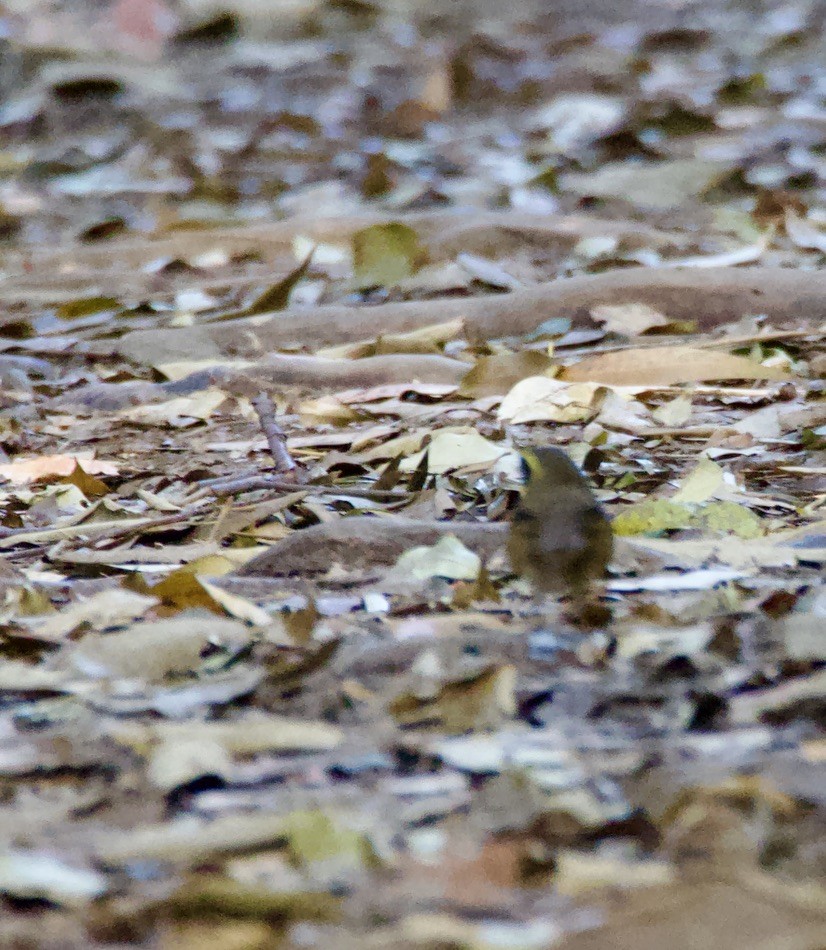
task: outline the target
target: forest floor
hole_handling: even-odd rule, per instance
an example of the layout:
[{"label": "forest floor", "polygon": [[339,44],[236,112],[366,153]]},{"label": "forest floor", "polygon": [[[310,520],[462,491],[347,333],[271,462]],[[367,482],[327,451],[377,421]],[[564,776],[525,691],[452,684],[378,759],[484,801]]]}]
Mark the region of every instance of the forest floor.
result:
[{"label": "forest floor", "polygon": [[[447,5],[365,2],[228,3],[217,17],[194,2],[5,3],[0,76],[0,611],[0,948],[56,948],[483,950],[819,949],[826,931],[826,403],[826,66],[826,10],[813,0],[583,4]],[[519,448],[559,445],[584,469],[615,526],[616,546],[598,628],[576,626],[564,602],[540,597],[510,571],[502,546],[519,490]]]}]

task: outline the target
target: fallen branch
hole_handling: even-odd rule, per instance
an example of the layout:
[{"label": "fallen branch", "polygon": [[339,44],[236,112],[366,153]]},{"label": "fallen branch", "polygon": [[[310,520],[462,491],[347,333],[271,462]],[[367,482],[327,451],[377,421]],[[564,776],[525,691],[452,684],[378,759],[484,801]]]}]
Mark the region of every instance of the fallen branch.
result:
[{"label": "fallen branch", "polygon": [[[112,383],[95,383],[67,392],[65,398],[67,403],[101,411],[115,411],[134,405],[145,405],[192,393],[214,386],[239,396],[254,397],[262,387],[294,387],[315,392],[374,387],[406,380],[457,386],[470,367],[468,363],[436,355],[406,354],[390,354],[354,360],[338,360],[288,354],[271,354],[258,363],[251,363],[240,369],[230,366],[221,366],[221,355],[215,354],[216,365],[196,371],[170,383],[134,382]],[[147,360],[152,363],[155,359],[147,355]]]},{"label": "fallen branch", "polygon": [[242,576],[270,576],[294,573],[315,573],[328,570],[334,563],[345,564],[349,569],[393,564],[403,552],[415,546],[435,544],[442,536],[453,535],[485,559],[504,546],[508,524],[496,523],[421,521],[400,517],[355,516],[324,523],[294,532],[251,560],[235,573]]},{"label": "fallen branch", "polygon": [[[295,492],[297,482],[272,475],[257,473],[248,473],[244,475],[224,477],[204,480],[198,483],[198,487],[187,499],[189,504],[206,497],[225,497],[251,491],[263,490]],[[310,483],[300,485],[300,491],[315,495],[329,495],[362,498],[385,502],[402,501],[409,499],[409,494],[404,491],[375,489],[367,486],[326,485]]]},{"label": "fallen branch", "polygon": [[416,301],[370,306],[322,306],[311,309],[283,311],[268,319],[259,316],[223,324],[167,330],[135,331],[113,343],[120,354],[138,364],[153,365],[162,352],[165,360],[240,358],[257,358],[280,347],[296,343],[318,346],[374,338],[377,334],[404,333],[439,321],[462,318],[469,332],[488,338],[528,333],[551,316],[570,318],[576,326],[591,326],[590,310],[600,304],[646,303],[676,321],[694,320],[700,330],[708,330],[752,314],[766,314],[774,324],[798,324],[822,320],[826,293],[826,272],[757,267],[748,269],[726,268],[639,268],[561,279],[516,292],[471,298]]},{"label": "fallen branch", "polygon": [[56,289],[63,288],[76,295],[103,273],[123,276],[127,287],[144,282],[139,271],[151,261],[167,258],[190,259],[218,249],[230,257],[251,252],[271,263],[279,259],[296,265],[292,242],[299,236],[317,243],[349,243],[356,231],[371,225],[401,221],[413,228],[426,246],[431,261],[453,258],[460,251],[485,254],[502,252],[503,242],[540,245],[546,253],[557,243],[564,254],[580,240],[596,237],[611,238],[632,251],[641,247],[659,249],[689,247],[695,237],[677,232],[664,231],[635,221],[600,220],[586,215],[546,215],[512,210],[480,211],[448,209],[394,214],[371,212],[342,216],[311,218],[303,216],[283,221],[228,228],[219,227],[173,233],[151,239],[130,237],[108,241],[105,247],[88,246],[27,248],[24,253],[9,252],[3,263],[8,275],[0,291],[0,300],[17,299],[22,290],[43,293],[54,303]]},{"label": "fallen branch", "polygon": [[240,395],[249,395],[260,390],[261,385],[276,386],[292,386],[316,391],[369,387],[402,381],[415,381],[456,386],[471,367],[468,363],[439,355],[405,354],[391,354],[367,357],[355,360],[326,358],[289,354],[270,354],[259,362],[239,368],[217,366],[195,372],[179,380],[164,385],[164,390],[171,395],[185,394],[212,384]]}]

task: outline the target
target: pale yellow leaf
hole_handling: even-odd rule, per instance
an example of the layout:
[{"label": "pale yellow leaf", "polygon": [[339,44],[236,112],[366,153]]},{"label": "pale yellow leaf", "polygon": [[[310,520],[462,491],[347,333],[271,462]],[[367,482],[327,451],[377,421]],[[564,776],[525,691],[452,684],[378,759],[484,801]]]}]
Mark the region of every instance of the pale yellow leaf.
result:
[{"label": "pale yellow leaf", "polygon": [[518,382],[503,399],[497,415],[500,420],[515,423],[538,421],[570,422],[587,420],[594,416],[598,407],[598,393],[602,387],[589,383],[575,385],[545,376],[533,376]]},{"label": "pale yellow leaf", "polygon": [[447,535],[439,540],[435,545],[415,547],[401,555],[393,569],[393,574],[425,580],[434,577],[443,577],[453,580],[474,580],[478,577],[481,564],[479,556],[468,549],[453,535]]},{"label": "pale yellow leaf", "polygon": [[[248,599],[236,594],[208,581],[205,576],[198,575],[198,580],[210,596],[231,616],[256,626],[267,626],[271,621],[271,617],[264,609]],[[228,567],[232,569],[232,563]]]},{"label": "pale yellow leaf", "polygon": [[248,360],[233,360],[217,358],[212,359],[186,360],[153,364],[153,368],[162,375],[172,382],[178,381],[193,373],[208,370],[218,366],[227,370],[232,369],[239,370],[254,364]]},{"label": "pale yellow leaf", "polygon": [[299,412],[303,420],[309,424],[328,423],[338,425],[343,425],[355,420],[358,416],[356,411],[343,404],[333,396],[324,396],[304,401],[299,405]]},{"label": "pale yellow leaf", "polygon": [[560,379],[573,382],[596,382],[621,386],[668,386],[681,383],[735,379],[785,380],[790,375],[780,368],[765,366],[745,357],[689,346],[669,345],[660,347],[634,348],[596,355],[566,367],[560,373]]},{"label": "pale yellow leaf", "polygon": [[156,682],[170,673],[186,673],[201,665],[201,655],[207,643],[223,643],[237,648],[246,644],[250,635],[247,627],[233,620],[217,617],[204,611],[189,611],[167,619],[135,624],[122,633],[88,634],[77,643],[65,646],[70,662],[76,669],[91,677],[112,677],[135,678]]},{"label": "pale yellow leaf", "polygon": [[424,451],[428,452],[428,473],[441,474],[448,471],[468,467],[487,467],[508,451],[506,448],[487,440],[474,429],[463,427],[436,430],[428,446],[421,452],[402,461],[399,467],[401,471],[408,472],[415,471],[421,461]]},{"label": "pale yellow leaf", "polygon": [[560,189],[581,195],[623,200],[646,209],[666,210],[683,206],[690,203],[708,190],[730,173],[732,166],[727,163],[691,158],[642,163],[631,161],[610,163],[586,172],[570,172],[560,176]]},{"label": "pale yellow leaf", "polygon": [[97,630],[103,630],[124,625],[140,617],[159,602],[156,597],[150,597],[122,588],[114,588],[96,593],[87,599],[77,601],[58,611],[41,616],[26,618],[22,621],[39,639],[58,642],[82,624]]},{"label": "pale yellow leaf", "polygon": [[692,404],[690,398],[681,395],[660,406],[652,412],[652,416],[656,422],[665,427],[675,427],[683,425],[690,419],[692,410]]},{"label": "pale yellow leaf", "polygon": [[149,425],[169,425],[177,427],[184,427],[209,418],[227,399],[227,394],[220,390],[212,388],[187,396],[183,396],[161,403],[134,407],[121,411],[121,417],[133,422]]},{"label": "pale yellow leaf", "polygon": [[643,303],[630,303],[613,305],[599,305],[592,308],[590,314],[595,321],[603,324],[604,329],[609,332],[625,336],[634,336],[639,335],[652,328],[665,326],[672,321],[658,310]]},{"label": "pale yellow leaf", "polygon": [[670,500],[675,503],[690,504],[698,504],[704,502],[713,497],[723,485],[724,470],[715,462],[707,458],[702,458],[695,468],[686,476],[676,494]]},{"label": "pale yellow leaf", "polygon": [[22,485],[42,478],[54,476],[65,477],[71,475],[79,463],[85,473],[92,475],[117,475],[119,470],[116,463],[94,459],[89,455],[81,453],[76,455],[52,455],[42,456],[32,459],[17,459],[10,463],[0,465],[0,478],[4,478],[16,485]]}]

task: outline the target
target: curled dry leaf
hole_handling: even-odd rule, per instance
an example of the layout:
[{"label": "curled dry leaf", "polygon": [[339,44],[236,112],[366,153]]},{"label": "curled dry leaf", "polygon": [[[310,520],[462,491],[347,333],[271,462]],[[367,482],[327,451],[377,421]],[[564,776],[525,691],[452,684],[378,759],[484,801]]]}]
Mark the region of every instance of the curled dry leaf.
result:
[{"label": "curled dry leaf", "polygon": [[669,267],[685,267],[706,268],[729,267],[758,261],[765,253],[774,234],[774,229],[771,229],[753,244],[710,255],[697,255],[668,261],[664,266]]},{"label": "curled dry leaf", "polygon": [[106,483],[92,475],[83,468],[79,461],[73,470],[63,481],[64,484],[75,486],[88,499],[100,497],[108,494],[110,490]]},{"label": "curled dry leaf", "polygon": [[227,400],[227,394],[217,389],[208,389],[191,396],[181,396],[162,403],[134,407],[122,411],[123,418],[129,421],[146,425],[167,425],[177,428],[188,427],[207,419]]},{"label": "curled dry leaf", "polygon": [[157,682],[169,674],[190,672],[201,665],[201,654],[209,643],[237,650],[249,641],[249,630],[243,624],[199,611],[189,611],[173,618],[136,624],[126,631],[112,634],[87,634],[78,643],[64,647],[68,662],[76,669],[91,677],[118,677]]},{"label": "curled dry leaf", "polygon": [[232,763],[226,751],[216,742],[193,740],[162,743],[153,750],[147,765],[147,777],[152,784],[166,793],[208,776],[214,776],[228,782],[232,775]]},{"label": "curled dry leaf", "polygon": [[[198,581],[209,596],[215,601],[231,616],[255,626],[264,627],[270,626],[272,621],[270,614],[252,600],[227,591],[219,585],[211,583],[203,577],[199,577]],[[228,561],[226,573],[232,570],[234,565]]]},{"label": "curled dry leaf", "polygon": [[382,335],[372,340],[361,341],[340,346],[323,348],[316,353],[317,357],[332,359],[359,359],[384,354],[436,354],[442,351],[445,344],[461,335],[464,329],[464,322],[460,317],[456,319],[419,328],[406,333]]},{"label": "curled dry leaf", "polygon": [[194,375],[212,370],[218,366],[225,370],[236,370],[241,371],[255,364],[250,360],[241,360],[221,359],[217,355],[213,358],[209,358],[188,360],[184,359],[172,362],[158,362],[153,364],[153,368],[164,377],[173,383]]},{"label": "curled dry leaf", "polygon": [[472,581],[477,579],[481,565],[479,556],[468,550],[455,536],[447,535],[439,540],[435,545],[416,547],[402,554],[399,558],[391,573],[400,577],[410,577],[420,580],[424,580],[435,577],[442,577],[452,580]]},{"label": "curled dry leaf", "polygon": [[517,383],[504,398],[497,413],[498,419],[516,424],[541,421],[558,422],[586,421],[597,413],[599,396],[605,389],[594,383],[572,384],[543,376],[532,376]]},{"label": "curled dry leaf", "polygon": [[[643,432],[653,426],[650,412],[644,404],[634,399],[627,393],[616,387],[606,392],[594,421],[608,429],[613,429],[626,432]],[[573,384],[570,388],[575,389],[583,384]]]},{"label": "curled dry leaf", "polygon": [[691,419],[692,407],[691,399],[681,395],[665,403],[652,411],[651,415],[656,422],[665,427],[675,427],[684,425]]}]

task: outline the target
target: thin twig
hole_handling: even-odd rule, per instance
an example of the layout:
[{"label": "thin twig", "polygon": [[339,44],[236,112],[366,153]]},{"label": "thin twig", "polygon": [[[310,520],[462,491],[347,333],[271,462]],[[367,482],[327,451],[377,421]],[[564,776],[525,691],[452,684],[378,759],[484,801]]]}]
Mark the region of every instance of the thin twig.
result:
[{"label": "thin twig", "polygon": [[242,492],[258,490],[293,491],[299,489],[315,495],[334,494],[381,501],[402,501],[410,498],[409,493],[390,490],[373,489],[367,486],[339,486],[315,484],[300,484],[295,481],[266,474],[250,473],[246,475],[208,479],[199,483],[198,488],[186,499],[190,504],[209,496],[221,497]]},{"label": "thin twig", "polygon": [[262,390],[251,402],[258,416],[260,424],[268,444],[269,451],[272,455],[276,472],[294,472],[298,467],[288,450],[286,444],[286,434],[277,421],[275,407],[268,393]]}]

